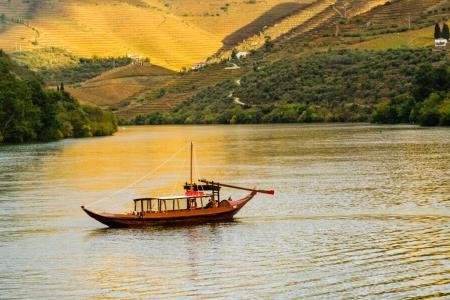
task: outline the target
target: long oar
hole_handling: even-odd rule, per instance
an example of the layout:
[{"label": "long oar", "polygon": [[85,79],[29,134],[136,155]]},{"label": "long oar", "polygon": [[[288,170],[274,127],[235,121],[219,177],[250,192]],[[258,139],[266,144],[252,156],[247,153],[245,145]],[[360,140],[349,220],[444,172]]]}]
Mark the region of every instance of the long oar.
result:
[{"label": "long oar", "polygon": [[250,191],[254,192],[267,194],[274,195],[274,190],[261,190],[248,188],[242,187],[226,184],[210,181],[204,180],[206,179],[202,179],[198,181],[204,183],[211,185],[214,185],[224,187],[243,190]]}]

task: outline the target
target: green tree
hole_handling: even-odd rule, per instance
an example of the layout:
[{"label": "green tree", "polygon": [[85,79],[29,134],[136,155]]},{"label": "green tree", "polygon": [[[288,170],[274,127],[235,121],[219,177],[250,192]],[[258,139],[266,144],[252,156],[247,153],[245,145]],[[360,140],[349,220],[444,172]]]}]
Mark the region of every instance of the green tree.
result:
[{"label": "green tree", "polygon": [[435,26],[434,37],[436,39],[442,38],[441,37],[442,35],[440,27],[439,22],[436,22]]},{"label": "green tree", "polygon": [[25,82],[16,79],[9,76],[5,76],[0,81],[0,135],[4,141],[15,142],[27,142],[37,138],[36,128],[41,127],[40,118],[40,108],[33,104],[31,94]]},{"label": "green tree", "polygon": [[446,100],[442,102],[440,106],[438,111],[440,116],[440,125],[443,126],[450,126],[450,98],[447,98]]},{"label": "green tree", "polygon": [[413,94],[416,99],[420,101],[428,97],[432,92],[437,91],[447,91],[450,87],[450,73],[445,65],[435,68],[429,63],[426,64],[422,64],[417,71],[413,80]]},{"label": "green tree", "polygon": [[111,112],[104,112],[98,108],[81,107],[78,101],[63,91],[63,84],[59,91],[45,90],[40,82],[32,72],[13,63],[5,53],[0,50],[0,142],[14,142],[47,141],[70,137],[80,137],[98,135],[109,135],[115,132],[117,128],[115,117]]},{"label": "green tree", "polygon": [[397,114],[395,108],[391,105],[391,101],[387,100],[381,102],[377,105],[375,110],[372,116],[372,122],[386,124],[392,124],[397,123]]},{"label": "green tree", "polygon": [[274,45],[270,37],[268,36],[265,37],[264,50],[267,52],[272,50]]},{"label": "green tree", "polygon": [[233,49],[230,56],[231,60],[233,60],[237,58],[237,50],[235,49]]},{"label": "green tree", "polygon": [[442,101],[442,99],[438,94],[434,93],[433,93],[424,101],[419,113],[419,119],[420,125],[425,126],[434,126],[438,125],[440,120],[439,107]]},{"label": "green tree", "polygon": [[450,33],[449,26],[445,23],[443,24],[442,37],[445,39],[449,40],[450,38]]}]

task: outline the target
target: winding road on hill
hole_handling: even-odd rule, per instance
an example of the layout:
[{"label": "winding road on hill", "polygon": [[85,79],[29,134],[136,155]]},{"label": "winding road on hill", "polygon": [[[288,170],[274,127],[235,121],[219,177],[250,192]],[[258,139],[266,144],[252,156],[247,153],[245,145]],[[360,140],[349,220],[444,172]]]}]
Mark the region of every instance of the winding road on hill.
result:
[{"label": "winding road on hill", "polygon": [[[238,97],[234,97],[234,91],[235,90],[231,91],[229,95],[228,96],[228,97],[233,99],[234,103],[235,103],[242,106],[246,106],[249,105],[243,102],[239,100],[241,99]],[[238,80],[235,80],[236,85],[239,86],[240,86],[240,83],[241,79],[236,79]]]}]

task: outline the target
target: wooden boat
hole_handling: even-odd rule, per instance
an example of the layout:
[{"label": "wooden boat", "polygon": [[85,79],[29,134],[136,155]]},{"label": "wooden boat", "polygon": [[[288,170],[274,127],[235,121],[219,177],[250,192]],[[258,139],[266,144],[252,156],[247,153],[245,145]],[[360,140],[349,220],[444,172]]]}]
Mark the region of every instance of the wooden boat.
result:
[{"label": "wooden boat", "polygon": [[[204,179],[200,180],[198,184],[194,183],[192,177],[192,155],[193,147],[191,142],[191,159],[190,182],[184,185],[185,195],[165,197],[154,197],[133,199],[134,205],[134,211],[127,213],[99,213],[82,206],[81,207],[90,217],[110,227],[140,227],[156,225],[166,225],[184,223],[197,223],[229,220],[243,208],[248,202],[254,198],[257,193],[261,193],[273,195],[274,190],[261,190],[242,187],[210,181]],[[245,190],[251,192],[242,199],[232,200],[230,196],[228,199],[221,199],[220,192],[221,188],[227,188]]]}]

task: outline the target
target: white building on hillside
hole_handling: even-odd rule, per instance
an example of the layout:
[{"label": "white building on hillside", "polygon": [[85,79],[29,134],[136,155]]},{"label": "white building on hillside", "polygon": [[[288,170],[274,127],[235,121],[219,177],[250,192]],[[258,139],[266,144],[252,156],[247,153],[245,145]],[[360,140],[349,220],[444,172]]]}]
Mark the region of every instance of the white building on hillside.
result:
[{"label": "white building on hillside", "polygon": [[440,38],[435,40],[435,47],[438,48],[443,48],[447,47],[448,41],[448,40],[444,38]]},{"label": "white building on hillside", "polygon": [[204,62],[199,62],[195,64],[191,67],[191,70],[197,70],[202,68],[206,66],[206,63]]},{"label": "white building on hillside", "polygon": [[246,51],[241,51],[240,53],[239,51],[236,55],[236,57],[237,59],[246,58],[250,53]]},{"label": "white building on hillside", "polygon": [[144,60],[143,56],[135,54],[128,54],[128,59],[129,57],[132,61],[132,64],[135,65],[143,65]]}]

